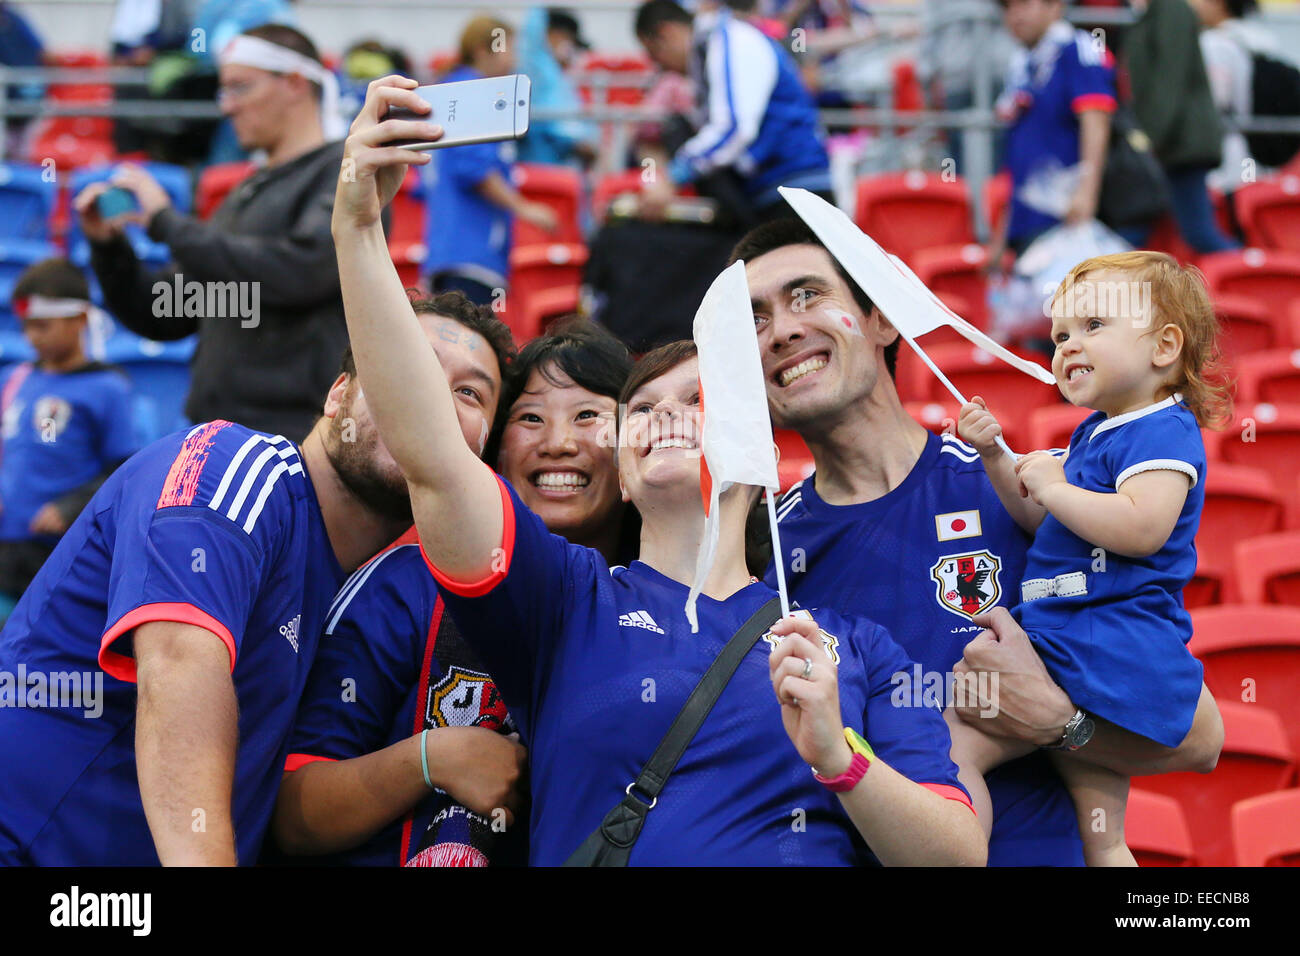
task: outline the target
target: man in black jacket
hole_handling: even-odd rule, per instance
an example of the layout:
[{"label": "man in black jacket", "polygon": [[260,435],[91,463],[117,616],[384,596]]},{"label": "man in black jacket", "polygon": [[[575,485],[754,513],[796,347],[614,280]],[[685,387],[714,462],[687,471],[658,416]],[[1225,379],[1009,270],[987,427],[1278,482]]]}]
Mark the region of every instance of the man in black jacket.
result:
[{"label": "man in black jacket", "polygon": [[[140,167],[123,166],[109,182],[90,185],[76,197],[75,207],[92,247],[92,265],[103,290],[106,306],[124,326],[150,339],[171,340],[199,332],[185,412],[194,421],[224,419],[297,440],[306,435],[319,411],[319,396],[328,389],[347,339],[330,225],[334,193],[342,158],[341,128],[332,80],[311,41],[292,27],[269,25],[246,30],[221,52],[219,101],[245,150],[265,150],[266,163],[232,191],[208,222],[177,212],[162,187]],[[135,196],[150,237],[169,246],[174,262],[154,272],[139,261],[123,234],[124,217],[102,218],[95,202],[111,186],[126,188]]]}]

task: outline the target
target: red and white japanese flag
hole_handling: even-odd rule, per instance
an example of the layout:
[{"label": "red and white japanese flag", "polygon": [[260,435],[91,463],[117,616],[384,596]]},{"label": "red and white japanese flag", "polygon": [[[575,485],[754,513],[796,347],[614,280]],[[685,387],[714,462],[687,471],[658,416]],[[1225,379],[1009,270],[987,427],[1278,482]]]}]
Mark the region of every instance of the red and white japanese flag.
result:
[{"label": "red and white japanese flag", "polygon": [[[869,236],[864,233],[841,210],[807,190],[779,187],[779,192],[823,242],[829,251],[951,393],[963,404],[967,401],[915,341],[917,337],[944,326],[950,327],[974,344],[1021,371],[1047,384],[1056,385],[1052,373],[1037,363],[1014,354],[948,308],[900,259],[887,253]],[[1008,454],[1012,454],[999,437],[999,443]]]},{"label": "red and white japanese flag", "polygon": [[[736,484],[759,485],[774,493],[779,487],[776,456],[759,351],[743,260],[722,271],[708,290],[694,320],[693,333],[698,352],[700,403],[701,492],[705,514],[705,528],[698,555],[696,573],[684,610],[694,632],[699,631],[695,603],[714,562],[719,536],[719,502],[721,494]],[[775,537],[778,570],[782,565]],[[770,517],[774,517],[774,508],[769,494]]]}]

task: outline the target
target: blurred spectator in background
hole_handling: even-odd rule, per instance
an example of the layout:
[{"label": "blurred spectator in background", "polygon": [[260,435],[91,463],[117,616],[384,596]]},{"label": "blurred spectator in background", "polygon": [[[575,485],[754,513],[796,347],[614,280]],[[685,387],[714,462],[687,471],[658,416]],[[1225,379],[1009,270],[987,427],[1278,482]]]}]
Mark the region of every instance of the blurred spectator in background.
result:
[{"label": "blurred spectator in background", "polygon": [[36,354],[36,360],[11,366],[0,375],[0,619],[1,624],[59,540],[109,474],[138,449],[131,410],[131,388],[125,376],[113,367],[87,360],[83,340],[91,307],[86,277],[65,259],[47,259],[24,270],[13,288],[13,302],[26,337]]},{"label": "blurred spectator in background", "polygon": [[[290,26],[268,25],[243,33],[222,52],[219,102],[245,149],[266,151],[265,164],[231,192],[207,222],[179,213],[159,184],[140,167],[123,166],[110,181],[89,185],[73,203],[92,248],[92,265],[102,287],[106,306],[124,326],[148,338],[170,341],[199,332],[185,412],[193,421],[226,420],[300,441],[319,415],[319,397],[335,378],[337,359],[348,343],[329,219],[342,158],[341,134],[335,77],[322,64],[313,42]],[[123,235],[123,221],[100,217],[95,200],[114,185],[133,192],[150,237],[169,246],[174,262],[155,272],[144,267]],[[200,302],[182,293],[192,281],[204,284]]]},{"label": "blurred spectator in background", "polygon": [[[43,44],[33,29],[11,4],[0,0],[0,65],[8,67],[34,67],[42,65],[44,56]],[[6,117],[4,133],[5,156],[22,155],[26,131],[32,122],[30,118]],[[6,99],[20,102],[41,100],[45,92],[43,84],[28,82],[7,85],[3,92]]]},{"label": "blurred spectator in background", "polygon": [[695,83],[697,109],[690,129],[665,127],[664,142],[673,154],[667,169],[659,169],[640,199],[643,217],[659,218],[681,184],[694,183],[699,191],[718,200],[742,229],[785,213],[788,208],[776,189],[781,185],[810,189],[832,202],[829,164],[813,101],[799,78],[798,69],[790,54],[748,22],[725,9],[701,11],[695,18],[671,0],[648,0],[637,9],[635,31],[648,56],[663,69],[690,75]]},{"label": "blurred spectator in background", "polygon": [[[425,266],[432,292],[460,291],[476,304],[493,304],[496,290],[505,288],[511,232],[511,216],[518,216],[546,231],[554,231],[558,223],[554,211],[543,203],[528,201],[511,183],[511,171],[516,158],[516,144],[512,139],[500,142],[450,147],[432,151],[432,161],[423,167],[428,198]],[[516,73],[514,31],[508,24],[491,16],[472,18],[461,34],[459,45],[459,65],[440,80],[443,84]]]},{"label": "blurred spectator in background", "polygon": [[1123,52],[1130,80],[1134,111],[1164,169],[1169,183],[1172,211],[1182,238],[1199,254],[1239,248],[1240,244],[1219,229],[1207,190],[1206,175],[1222,163],[1223,128],[1210,89],[1198,39],[1199,22],[1186,0],[1129,0],[1138,19],[1125,34]]},{"label": "blurred spectator in background", "polygon": [[344,52],[339,71],[341,112],[346,116],[355,115],[363,104],[369,81],[393,74],[415,76],[408,56],[401,49],[387,46],[375,38],[355,42]]},{"label": "blurred spectator in background", "polygon": [[[999,9],[995,0],[924,0],[921,12],[921,38],[917,56],[918,77],[928,92],[928,100],[932,108],[947,111],[962,111],[974,107],[977,82],[981,76],[988,76],[989,104],[1000,95],[1008,66],[1016,50],[1016,43],[999,24]],[[965,176],[963,130],[947,130],[948,155],[955,160],[958,173]],[[995,166],[1001,164],[999,147],[995,152]]]},{"label": "blurred spectator in background", "polygon": [[1089,221],[1096,216],[1112,115],[1117,105],[1111,56],[1103,45],[1088,34],[1064,21],[1062,0],[1001,0],[1007,29],[1021,46],[1011,60],[1003,93],[996,104],[998,117],[1009,124],[1005,161],[1011,175],[1013,191],[1007,214],[994,230],[989,262],[997,264],[1008,246],[1019,255],[1036,237],[1063,221],[1072,224]]},{"label": "blurred spectator in background", "polygon": [[203,49],[194,51],[206,55],[214,65],[220,63],[220,55],[226,45],[238,35],[259,26],[274,24],[297,27],[297,15],[290,0],[203,0],[194,17],[194,29],[202,31]]},{"label": "blurred spectator in background", "polygon": [[145,66],[150,64],[158,52],[187,49],[191,46],[191,32],[201,0],[118,0],[114,8],[110,31],[113,62],[120,65]]},{"label": "blurred spectator in background", "polygon": [[[582,38],[579,23],[573,15],[563,10],[535,8],[527,14],[522,31],[518,71],[531,79],[531,103],[534,110],[580,110],[582,104],[575,85],[565,71],[575,62],[579,52],[589,49],[590,45]],[[533,121],[526,136],[519,141],[519,160],[526,162],[562,164],[576,161],[585,167],[596,159],[599,130],[591,123],[576,119]]]},{"label": "blurred spectator in background", "polygon": [[1246,138],[1235,125],[1251,118],[1253,73],[1251,55],[1252,40],[1242,29],[1241,17],[1255,9],[1254,0],[1192,0],[1192,5],[1202,26],[1199,42],[1213,101],[1225,121],[1222,145],[1222,164],[1207,175],[1207,184],[1228,196],[1242,184],[1250,154]]}]

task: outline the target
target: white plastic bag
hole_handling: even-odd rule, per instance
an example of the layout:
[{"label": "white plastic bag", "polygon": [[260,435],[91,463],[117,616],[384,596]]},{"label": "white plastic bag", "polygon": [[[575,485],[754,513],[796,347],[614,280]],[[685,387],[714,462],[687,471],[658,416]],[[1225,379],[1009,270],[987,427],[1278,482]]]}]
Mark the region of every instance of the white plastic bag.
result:
[{"label": "white plastic bag", "polygon": [[1061,281],[1076,264],[1091,257],[1127,251],[1133,248],[1121,237],[1095,219],[1080,224],[1055,226],[1040,236],[1017,258],[1012,275],[989,283],[989,305],[992,323],[991,334],[1001,342],[1037,335],[1045,336],[1050,327],[1050,301]]}]

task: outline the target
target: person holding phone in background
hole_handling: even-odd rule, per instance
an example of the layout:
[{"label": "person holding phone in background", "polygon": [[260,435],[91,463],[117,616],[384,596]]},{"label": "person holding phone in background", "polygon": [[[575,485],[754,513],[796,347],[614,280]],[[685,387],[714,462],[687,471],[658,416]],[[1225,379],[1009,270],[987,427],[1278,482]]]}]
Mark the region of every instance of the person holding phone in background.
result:
[{"label": "person holding phone in background", "polygon": [[[550,233],[558,226],[554,211],[545,204],[529,201],[510,183],[517,147],[512,139],[499,142],[457,146],[432,151],[433,158],[423,172],[428,204],[425,271],[432,292],[460,291],[476,304],[492,304],[495,290],[505,288],[513,217],[517,216]],[[441,79],[443,83],[506,76],[515,71],[515,40],[513,28],[493,16],[480,16],[471,20],[460,35],[460,64]]]},{"label": "person holding phone in background", "polygon": [[[109,181],[90,184],[75,197],[74,206],[92,250],[91,263],[103,291],[106,308],[128,329],[153,340],[172,340],[199,333],[185,413],[193,421],[223,419],[300,440],[310,431],[347,341],[329,225],[335,181],[342,158],[335,78],[323,65],[313,42],[290,26],[266,25],[242,33],[221,50],[218,101],[244,149],[265,151],[265,163],[234,189],[207,222],[178,211],[157,181],[139,166],[123,164]],[[251,315],[232,315],[220,307],[196,316],[184,309],[160,308],[157,284],[204,282],[209,290],[234,283],[242,303],[254,303]],[[139,260],[123,234],[123,224],[134,216],[154,240],[168,244],[173,261],[155,271]]]}]

